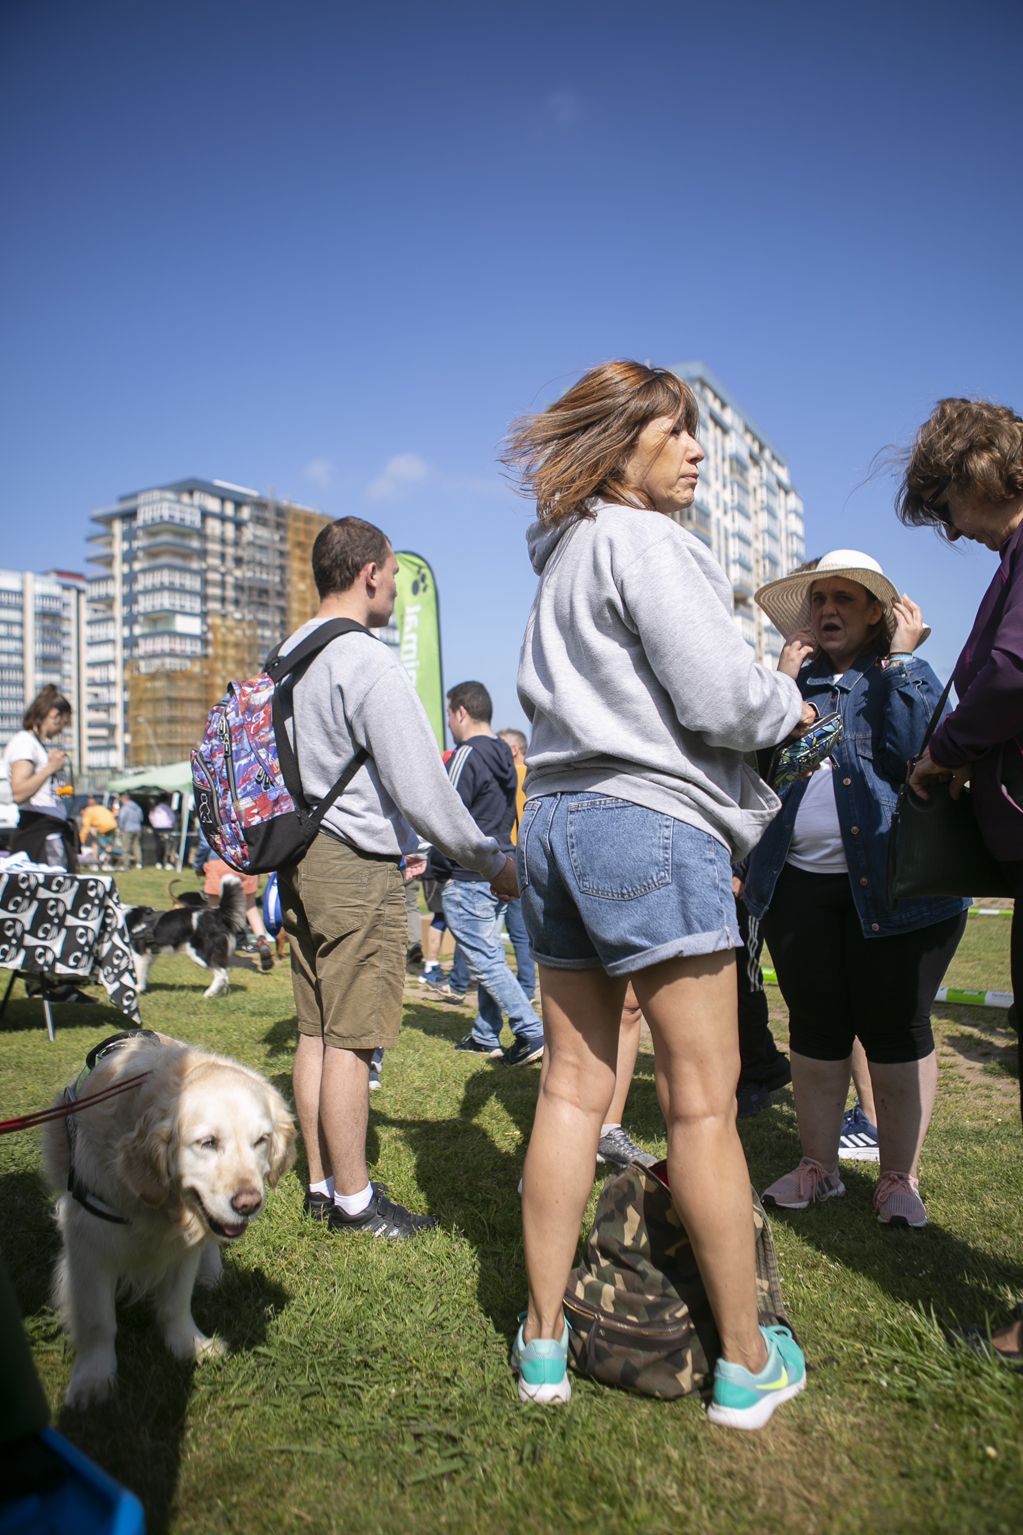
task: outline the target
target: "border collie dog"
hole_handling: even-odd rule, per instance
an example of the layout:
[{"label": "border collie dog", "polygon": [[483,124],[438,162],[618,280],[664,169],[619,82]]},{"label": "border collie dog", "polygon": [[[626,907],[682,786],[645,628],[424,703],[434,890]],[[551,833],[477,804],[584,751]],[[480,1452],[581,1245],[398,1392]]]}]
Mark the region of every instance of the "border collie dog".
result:
[{"label": "border collie dog", "polygon": [[135,956],[140,993],[147,989],[148,975],[153,959],[160,954],[173,952],[185,954],[199,965],[213,971],[213,980],[204,993],[206,999],[221,996],[229,990],[229,968],[238,941],[246,932],[246,903],[240,880],[234,876],[226,876],[222,882],[219,907],[178,906],[166,912],[145,906],[126,907],[125,918]]}]

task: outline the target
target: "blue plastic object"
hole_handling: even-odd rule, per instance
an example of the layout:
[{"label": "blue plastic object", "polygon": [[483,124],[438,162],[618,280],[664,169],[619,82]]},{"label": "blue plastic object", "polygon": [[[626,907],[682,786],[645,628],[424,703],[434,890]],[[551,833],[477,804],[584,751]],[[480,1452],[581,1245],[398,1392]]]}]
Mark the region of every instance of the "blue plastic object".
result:
[{"label": "blue plastic object", "polygon": [[46,1427],[37,1438],[53,1460],[53,1475],[44,1489],[17,1498],[14,1502],[0,1505],[0,1535],[145,1535],[145,1519],[142,1505],[134,1495],[121,1487],[55,1430]]},{"label": "blue plastic object", "polygon": [[268,933],[273,936],[277,935],[283,924],[283,918],[278,887],[278,879],[277,872],[272,872],[267,881],[263,895],[263,920]]}]

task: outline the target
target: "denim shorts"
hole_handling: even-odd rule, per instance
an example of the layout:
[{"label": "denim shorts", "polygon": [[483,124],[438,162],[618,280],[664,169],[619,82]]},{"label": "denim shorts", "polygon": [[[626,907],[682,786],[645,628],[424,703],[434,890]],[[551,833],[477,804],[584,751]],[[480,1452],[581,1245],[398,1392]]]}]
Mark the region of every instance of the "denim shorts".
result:
[{"label": "denim shorts", "polygon": [[675,957],[706,954],[741,946],[728,849],[713,837],[687,823],[633,803],[595,793],[561,793],[528,800],[522,817],[517,843],[517,868],[524,916],[536,960],[546,966],[569,969],[603,968],[609,976],[625,975]]}]

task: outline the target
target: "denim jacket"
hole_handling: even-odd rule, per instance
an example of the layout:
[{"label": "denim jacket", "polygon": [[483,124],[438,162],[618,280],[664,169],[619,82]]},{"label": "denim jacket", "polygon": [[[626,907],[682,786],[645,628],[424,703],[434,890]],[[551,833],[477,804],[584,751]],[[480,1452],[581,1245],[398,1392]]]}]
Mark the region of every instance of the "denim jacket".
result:
[{"label": "denim jacket", "polygon": [[[826,655],[805,665],[797,681],[801,692],[823,715],[837,711],[843,719],[844,734],[832,755],[835,798],[853,898],[865,937],[882,937],[926,926],[959,914],[970,902],[958,899],[931,898],[900,901],[895,911],[885,901],[887,846],[892,815],[909,760],[919,754],[927,725],[941,695],[941,687],[930,665],[914,656],[884,664],[879,656],[863,655],[836,682]],[[782,808],[749,858],[742,898],[753,916],[761,917],[769,905],[788,853],[798,808],[809,780],[801,779],[781,790]]]}]

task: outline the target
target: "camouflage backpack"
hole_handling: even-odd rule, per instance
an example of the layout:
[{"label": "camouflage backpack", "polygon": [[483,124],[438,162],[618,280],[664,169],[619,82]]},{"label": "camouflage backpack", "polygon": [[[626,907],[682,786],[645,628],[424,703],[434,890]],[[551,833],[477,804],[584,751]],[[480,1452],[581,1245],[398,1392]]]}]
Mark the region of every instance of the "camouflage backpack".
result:
[{"label": "camouflage backpack", "polygon": [[[717,1331],[689,1239],[672,1202],[663,1161],[650,1170],[634,1164],[606,1183],[599,1200],[594,1223],[580,1264],[571,1272],[565,1295],[565,1313],[570,1325],[570,1361],[577,1371],[598,1381],[662,1399],[673,1399],[709,1387],[719,1350]],[[761,1324],[787,1323],[773,1239],[762,1205],[753,1192],[757,1288]]]}]

